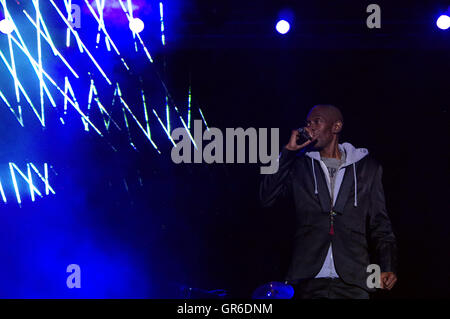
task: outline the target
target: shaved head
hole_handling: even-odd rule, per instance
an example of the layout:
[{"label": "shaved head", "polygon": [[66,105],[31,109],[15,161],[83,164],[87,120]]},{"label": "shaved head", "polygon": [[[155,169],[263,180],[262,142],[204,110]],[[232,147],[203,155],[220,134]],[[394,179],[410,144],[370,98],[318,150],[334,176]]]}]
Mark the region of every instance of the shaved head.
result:
[{"label": "shaved head", "polygon": [[310,111],[307,117],[307,127],[310,131],[311,137],[316,138],[317,141],[315,142],[314,147],[318,149],[322,149],[328,146],[333,143],[338,142],[339,136],[342,130],[343,126],[343,117],[341,111],[336,107],[332,105],[325,105],[320,104],[313,107]]},{"label": "shaved head", "polygon": [[336,106],[332,105],[322,104],[320,104],[315,106],[311,109],[310,114],[315,110],[320,112],[327,120],[333,123],[339,121],[343,123],[343,116],[341,112]]}]

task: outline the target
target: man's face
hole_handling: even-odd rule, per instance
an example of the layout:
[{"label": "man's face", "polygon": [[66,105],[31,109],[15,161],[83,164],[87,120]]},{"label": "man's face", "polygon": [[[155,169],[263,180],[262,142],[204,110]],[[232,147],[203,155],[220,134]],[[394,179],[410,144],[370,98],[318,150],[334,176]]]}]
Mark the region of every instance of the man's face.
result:
[{"label": "man's face", "polygon": [[313,108],[310,112],[308,116],[306,121],[307,125],[306,126],[313,138],[318,138],[314,145],[315,149],[321,149],[328,145],[333,139],[334,135],[332,130],[334,123],[334,121],[325,109],[319,106]]}]

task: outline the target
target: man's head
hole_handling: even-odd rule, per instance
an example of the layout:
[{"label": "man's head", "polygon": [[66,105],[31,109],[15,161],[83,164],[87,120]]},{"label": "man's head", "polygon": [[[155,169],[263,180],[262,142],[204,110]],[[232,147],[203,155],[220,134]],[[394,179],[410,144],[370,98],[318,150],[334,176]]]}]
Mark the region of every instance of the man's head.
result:
[{"label": "man's head", "polygon": [[332,105],[315,105],[310,111],[307,117],[307,127],[313,135],[313,138],[317,137],[317,141],[314,145],[315,148],[320,149],[324,148],[336,139],[338,141],[340,132],[342,131],[343,125],[343,118],[342,114],[338,108]]}]

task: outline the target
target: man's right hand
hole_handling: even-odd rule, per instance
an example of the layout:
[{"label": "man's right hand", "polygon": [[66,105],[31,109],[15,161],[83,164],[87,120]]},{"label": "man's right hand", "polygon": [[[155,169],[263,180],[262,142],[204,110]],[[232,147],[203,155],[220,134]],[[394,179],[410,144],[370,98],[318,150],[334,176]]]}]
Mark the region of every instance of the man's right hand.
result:
[{"label": "man's right hand", "polygon": [[[294,130],[292,130],[291,136],[289,142],[285,147],[287,149],[291,151],[297,151],[305,147],[310,144],[316,140],[316,138],[312,139],[309,140],[302,144],[301,145],[297,144],[297,140],[298,140],[300,134],[298,130],[296,129]],[[312,135],[308,128],[305,128],[305,129],[310,136],[312,136]]]}]

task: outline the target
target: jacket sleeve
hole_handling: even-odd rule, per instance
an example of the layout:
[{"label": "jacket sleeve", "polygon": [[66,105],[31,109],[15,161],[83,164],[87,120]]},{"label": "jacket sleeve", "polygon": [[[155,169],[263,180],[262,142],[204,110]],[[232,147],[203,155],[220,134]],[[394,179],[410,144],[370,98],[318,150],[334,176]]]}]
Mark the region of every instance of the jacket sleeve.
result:
[{"label": "jacket sleeve", "polygon": [[290,181],[291,181],[290,173],[292,165],[296,157],[297,151],[290,151],[283,147],[279,157],[279,165],[277,173],[265,175],[261,183],[260,188],[260,202],[263,207],[269,207],[273,205],[280,196],[286,196],[289,190]]},{"label": "jacket sleeve", "polygon": [[381,165],[377,165],[377,169],[375,175],[370,194],[371,202],[369,222],[369,236],[372,246],[375,250],[376,259],[381,269],[381,272],[397,272],[397,248],[396,239],[392,229],[391,222],[387,213],[386,209],[384,192],[382,182],[382,169]]}]

